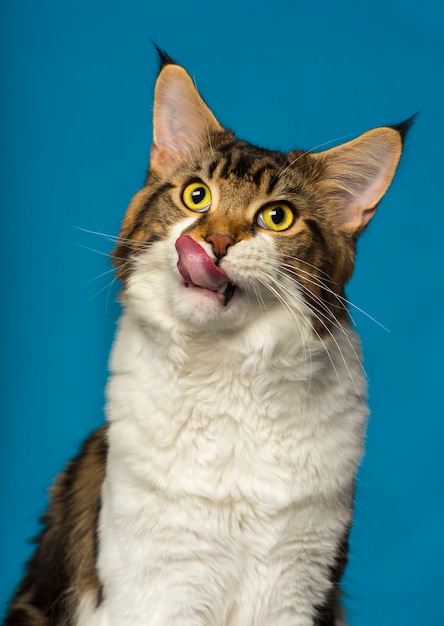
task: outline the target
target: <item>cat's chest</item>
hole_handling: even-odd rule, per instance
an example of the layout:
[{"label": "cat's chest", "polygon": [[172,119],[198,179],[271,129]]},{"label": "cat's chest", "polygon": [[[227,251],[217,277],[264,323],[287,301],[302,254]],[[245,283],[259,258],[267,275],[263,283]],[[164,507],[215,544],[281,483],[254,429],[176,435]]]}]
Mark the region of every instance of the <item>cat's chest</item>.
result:
[{"label": "cat's chest", "polygon": [[[283,588],[291,586],[295,577],[293,550],[297,549],[301,563],[317,563],[321,555],[329,563],[350,516],[348,500],[337,493],[349,494],[357,461],[361,453],[361,436],[366,410],[353,389],[359,379],[346,378],[341,355],[332,353],[327,358],[333,369],[307,349],[299,349],[282,334],[280,343],[276,341],[279,318],[255,327],[249,338],[244,335],[241,343],[189,344],[181,355],[181,344],[146,336],[129,315],[121,323],[111,362],[113,372],[108,389],[109,445],[106,476],[102,491],[98,569],[108,603],[92,616],[111,615],[117,624],[144,624],[152,606],[161,606],[164,613],[152,617],[154,624],[178,623],[173,598],[210,607],[214,617],[201,621],[180,619],[183,624],[263,625],[265,615],[279,605],[281,571],[291,572]],[[299,580],[306,580],[305,564]],[[313,565],[313,578],[317,578],[317,566]],[[113,622],[90,622],[96,626]]]},{"label": "cat's chest", "polygon": [[[333,373],[326,371],[304,350],[293,350],[290,344],[273,347],[279,358],[270,357],[272,341],[244,342],[244,350],[216,344],[205,347],[187,346],[195,355],[181,362],[181,356],[151,342],[145,345],[134,323],[123,319],[113,358],[114,373],[108,388],[108,415],[111,422],[109,472],[138,485],[159,486],[172,498],[185,495],[205,497],[217,502],[227,499],[269,502],[271,507],[281,508],[298,499],[313,496],[313,489],[321,493],[329,489],[330,477],[344,470],[351,457],[342,454],[340,449],[345,440],[353,441],[362,428],[366,408],[347,391],[350,381],[340,382],[340,358]],[[356,458],[360,453],[360,444],[354,445]],[[351,412],[357,416],[350,421]]]}]

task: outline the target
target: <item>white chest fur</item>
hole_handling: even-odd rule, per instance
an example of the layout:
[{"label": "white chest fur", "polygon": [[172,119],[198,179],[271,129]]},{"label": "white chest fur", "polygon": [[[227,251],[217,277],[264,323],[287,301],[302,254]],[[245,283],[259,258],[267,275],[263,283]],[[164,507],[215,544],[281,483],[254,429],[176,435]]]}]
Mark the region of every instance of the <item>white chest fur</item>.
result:
[{"label": "white chest fur", "polygon": [[303,344],[295,346],[285,311],[275,309],[236,336],[215,337],[213,343],[195,338],[155,338],[128,313],[123,315],[112,359],[112,376],[108,387],[109,453],[106,479],[103,487],[100,526],[99,574],[104,588],[104,604],[96,611],[83,606],[78,626],[165,626],[171,624],[202,626],[312,626],[313,607],[320,603],[329,586],[328,571],[350,519],[353,478],[360,458],[366,408],[363,399],[365,388],[358,356],[359,346],[351,331],[337,332],[334,340],[315,341],[307,338]]}]

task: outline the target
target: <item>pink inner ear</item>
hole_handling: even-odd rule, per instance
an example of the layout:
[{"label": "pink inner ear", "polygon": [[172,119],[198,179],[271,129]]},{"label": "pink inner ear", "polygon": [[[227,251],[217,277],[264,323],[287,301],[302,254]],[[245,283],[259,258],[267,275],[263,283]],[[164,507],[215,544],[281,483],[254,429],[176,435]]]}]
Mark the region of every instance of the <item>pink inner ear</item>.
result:
[{"label": "pink inner ear", "polygon": [[376,207],[363,209],[358,200],[358,199],[354,202],[346,205],[342,210],[339,218],[341,227],[346,230],[357,231],[362,230],[369,222],[373,217],[376,211]]},{"label": "pink inner ear", "polygon": [[214,263],[203,248],[191,237],[187,235],[183,235],[177,239],[175,246],[179,256],[177,267],[182,277],[186,283],[216,291],[229,282],[225,273],[217,266]]},{"label": "pink inner ear", "polygon": [[[361,179],[361,186],[357,184],[356,190],[352,190],[344,196],[344,205],[341,217],[342,226],[347,229],[356,230],[363,229],[373,217],[376,211],[377,206],[382,197],[385,193],[391,181],[391,177],[388,177],[386,169],[382,169],[375,174],[369,175],[363,186],[361,173],[357,167],[356,180]],[[384,164],[380,164],[382,168]]]},{"label": "pink inner ear", "polygon": [[213,130],[221,130],[222,128],[197,91],[191,78],[182,67],[175,65],[168,65],[163,68],[156,83],[153,122],[154,147],[151,157],[151,166],[158,170],[167,171],[179,161],[198,151],[208,143],[208,135]]},{"label": "pink inner ear", "polygon": [[388,127],[382,127],[367,132],[352,141],[319,154],[326,167],[325,182],[331,194],[339,198],[342,206],[338,211],[336,218],[340,227],[349,231],[358,231],[363,229],[374,215],[378,204],[390,185],[400,158],[402,146],[400,135],[395,129]]},{"label": "pink inner ear", "polygon": [[376,206],[370,209],[365,209],[361,214],[361,226],[362,228],[366,226],[376,213],[376,209],[377,207]]},{"label": "pink inner ear", "polygon": [[152,143],[150,151],[150,161],[152,161],[156,159],[159,151],[158,147],[153,143]]}]

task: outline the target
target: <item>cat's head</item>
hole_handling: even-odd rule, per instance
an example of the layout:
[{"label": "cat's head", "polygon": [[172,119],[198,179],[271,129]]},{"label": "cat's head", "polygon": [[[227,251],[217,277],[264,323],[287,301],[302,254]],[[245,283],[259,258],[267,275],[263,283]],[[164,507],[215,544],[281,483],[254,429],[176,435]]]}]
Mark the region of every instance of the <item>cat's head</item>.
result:
[{"label": "cat's head", "polygon": [[293,150],[288,153],[265,150],[236,139],[233,133],[222,126],[200,96],[186,70],[165,56],[155,88],[153,131],[150,166],[145,186],[132,200],[122,223],[119,241],[113,254],[118,276],[123,282],[123,300],[145,321],[168,326],[175,323],[200,332],[236,329],[279,307],[320,335],[346,318],[344,287],[353,272],[356,239],[373,216],[378,204],[391,182],[401,155],[403,136],[412,121],[397,126],[376,128],[345,144],[317,153]]}]

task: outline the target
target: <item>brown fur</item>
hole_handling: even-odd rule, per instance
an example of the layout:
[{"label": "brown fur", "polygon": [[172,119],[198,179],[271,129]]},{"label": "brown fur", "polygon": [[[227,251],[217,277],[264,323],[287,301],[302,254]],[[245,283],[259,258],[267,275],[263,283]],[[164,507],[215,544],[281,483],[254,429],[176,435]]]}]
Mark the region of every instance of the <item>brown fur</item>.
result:
[{"label": "brown fur", "polygon": [[255,221],[257,211],[272,200],[284,200],[294,208],[297,218],[290,230],[270,234],[274,239],[282,261],[288,264],[287,272],[296,276],[313,311],[313,331],[321,335],[328,332],[333,324],[346,314],[343,298],[345,285],[352,273],[355,248],[355,237],[335,226],[328,208],[329,202],[328,191],[320,190],[319,182],[322,178],[325,165],[310,154],[294,151],[287,154],[259,149],[244,142],[235,140],[231,132],[218,132],[211,136],[207,148],[200,151],[194,162],[187,161],[165,176],[156,174],[148,176],[146,186],[134,198],[123,221],[119,243],[114,251],[114,262],[118,269],[117,274],[123,281],[130,274],[132,259],[150,243],[166,236],[170,226],[183,217],[197,215],[185,207],[181,199],[181,191],[188,182],[197,179],[218,188],[218,198],[213,201],[212,210],[200,216],[196,223],[185,232],[197,240],[206,240],[211,233],[229,235],[235,242],[252,237],[258,228]]},{"label": "brown fur", "polygon": [[[262,227],[257,222],[257,214],[271,202],[283,202],[292,209],[296,220],[286,231],[267,233],[273,239],[283,272],[298,284],[311,311],[313,333],[320,338],[347,315],[344,299],[344,288],[353,271],[356,240],[372,216],[394,173],[401,151],[402,137],[413,120],[399,126],[376,129],[343,146],[318,154],[293,150],[288,153],[264,150],[236,139],[232,132],[222,127],[199,95],[186,71],[164,56],[165,64],[157,81],[154,111],[154,141],[151,152],[151,165],[145,185],[134,197],[123,220],[118,243],[113,253],[113,261],[124,287],[138,254],[166,236],[174,224],[186,217],[197,218],[185,232],[197,241],[218,242],[226,253],[227,246],[256,236]],[[101,590],[96,570],[98,517],[100,509],[100,492],[105,473],[107,451],[106,426],[91,434],[78,455],[58,478],[51,494],[51,503],[43,519],[43,530],[37,541],[38,546],[28,564],[25,576],[12,600],[4,626],[70,626],[74,621],[79,601],[87,594],[101,603]],[[316,626],[333,626],[338,585],[346,562],[346,542],[345,538],[331,574],[332,592],[318,612]],[[213,190],[211,209],[201,214],[189,210],[181,199],[184,186],[200,180]],[[179,114],[184,116],[182,123],[176,124]],[[169,92],[172,81],[175,89]]]},{"label": "brown fur", "polygon": [[68,464],[64,472],[59,475],[51,491],[51,503],[42,520],[43,530],[37,539],[38,547],[28,563],[26,573],[11,602],[4,626],[68,626],[73,623],[79,601],[85,594],[94,594],[100,602],[100,587],[96,571],[97,523],[100,506],[100,491],[105,473],[107,443],[105,426],[94,432],[86,441],[77,457]]}]

